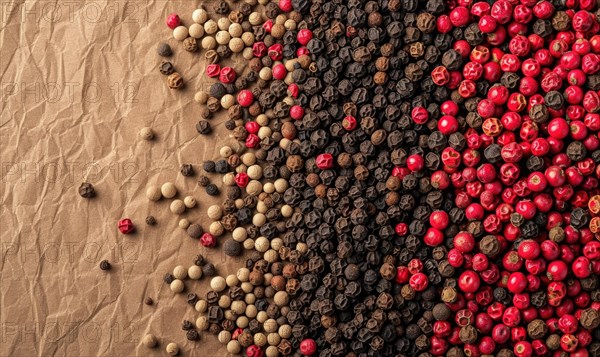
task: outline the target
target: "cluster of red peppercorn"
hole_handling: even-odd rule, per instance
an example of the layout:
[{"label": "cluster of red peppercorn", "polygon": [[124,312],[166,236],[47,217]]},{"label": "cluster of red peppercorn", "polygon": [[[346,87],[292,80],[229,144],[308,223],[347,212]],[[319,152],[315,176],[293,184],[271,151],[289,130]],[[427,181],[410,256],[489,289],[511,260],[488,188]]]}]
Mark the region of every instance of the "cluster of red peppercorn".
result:
[{"label": "cluster of red peppercorn", "polygon": [[[590,347],[598,337],[600,301],[597,276],[600,272],[600,249],[598,219],[591,221],[590,212],[598,213],[597,197],[600,172],[600,95],[600,26],[596,2],[592,0],[569,0],[562,2],[527,0],[502,0],[491,3],[459,0],[449,2],[448,14],[437,17],[437,30],[445,34],[462,27],[466,38],[454,41],[453,50],[445,53],[443,63],[430,73],[434,83],[452,90],[451,100],[441,104],[441,117],[433,119],[424,107],[413,108],[412,119],[419,125],[437,119],[437,129],[445,135],[461,131],[465,138],[461,151],[447,146],[442,154],[443,169],[431,174],[431,183],[455,192],[455,205],[461,209],[469,222],[478,222],[453,237],[447,256],[449,264],[457,270],[457,288],[443,291],[442,299],[454,314],[454,319],[435,321],[430,339],[430,353],[443,356],[452,345],[460,345],[468,356],[491,355],[509,345],[517,357],[555,355],[589,356],[599,353]],[[430,216],[430,227],[424,237],[424,243],[435,248],[445,242],[444,230],[450,222],[447,212],[437,211]],[[423,291],[428,285],[427,278],[415,265],[398,267],[397,283],[408,283],[415,291]],[[423,169],[423,158],[413,154],[405,164],[411,172]],[[401,235],[406,229],[406,223],[396,226]]]}]

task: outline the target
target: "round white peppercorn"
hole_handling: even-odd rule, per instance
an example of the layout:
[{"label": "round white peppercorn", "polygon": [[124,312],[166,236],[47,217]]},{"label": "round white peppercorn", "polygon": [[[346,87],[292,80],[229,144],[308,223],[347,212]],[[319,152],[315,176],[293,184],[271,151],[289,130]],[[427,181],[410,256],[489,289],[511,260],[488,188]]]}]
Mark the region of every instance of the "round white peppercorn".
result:
[{"label": "round white peppercorn", "polygon": [[272,78],[272,72],[271,68],[265,67],[263,67],[259,72],[259,78],[264,80],[267,81],[271,80]]},{"label": "round white peppercorn", "polygon": [[244,0],[244,3],[246,3],[252,6],[254,6],[258,4],[258,0]]},{"label": "round white peppercorn", "polygon": [[229,27],[228,26],[228,31],[232,38],[240,38],[243,33],[243,29],[240,23],[231,23]]},{"label": "round white peppercorn", "polygon": [[235,321],[235,320],[237,316],[234,312],[229,309],[226,309],[224,313],[224,318],[227,320],[231,321]]},{"label": "round white peppercorn", "polygon": [[237,271],[236,276],[241,283],[246,282],[248,281],[250,272],[248,268],[241,268]]},{"label": "round white peppercorn", "polygon": [[143,337],[142,342],[143,345],[148,348],[153,348],[157,346],[158,342],[157,338],[153,335],[152,334],[148,334]]},{"label": "round white peppercorn", "polygon": [[213,236],[218,237],[224,234],[224,229],[221,223],[217,221],[216,222],[212,222],[209,227],[209,231]]},{"label": "round white peppercorn", "polygon": [[214,20],[210,19],[204,23],[204,30],[206,34],[211,35],[215,34],[219,29],[217,24]]},{"label": "round white peppercorn", "polygon": [[248,175],[250,179],[255,180],[260,180],[262,177],[263,171],[261,166],[255,164],[248,167],[247,171],[247,175]]},{"label": "round white peppercorn", "polygon": [[235,100],[234,96],[230,94],[225,94],[221,99],[221,105],[223,109],[228,109],[234,105],[235,104]]},{"label": "round white peppercorn", "polygon": [[205,316],[201,316],[197,318],[196,322],[196,326],[198,329],[204,331],[209,329],[210,324],[207,317]]},{"label": "round white peppercorn", "polygon": [[244,32],[243,34],[242,32],[241,38],[245,45],[246,46],[250,47],[251,46],[255,43],[255,37],[253,33],[251,32]]},{"label": "round white peppercorn", "polygon": [[188,267],[188,276],[191,278],[189,279],[198,280],[202,277],[202,270],[200,266],[195,265]]},{"label": "round white peppercorn", "polygon": [[277,333],[273,332],[274,333],[269,333],[267,336],[267,341],[270,346],[271,347],[276,346],[281,342],[281,338]]},{"label": "round white peppercorn", "polygon": [[161,193],[163,197],[168,198],[173,198],[177,194],[177,190],[174,184],[170,182],[165,182],[161,187]]},{"label": "round white peppercorn", "polygon": [[275,180],[274,184],[275,188],[275,190],[279,193],[283,193],[287,190],[289,186],[288,181],[282,178],[278,178],[280,179]]},{"label": "round white peppercorn", "polygon": [[234,229],[232,233],[232,238],[238,242],[243,242],[247,237],[247,232],[245,228],[243,227],[238,227]]},{"label": "round white peppercorn", "polygon": [[259,181],[255,180],[251,180],[246,187],[246,191],[249,195],[254,196],[258,196],[262,191],[262,183]]},{"label": "round white peppercorn", "polygon": [[242,200],[244,199],[239,198],[234,201],[234,203],[235,205],[238,210],[244,207],[245,205],[244,201]]},{"label": "round white peppercorn", "polygon": [[268,126],[270,121],[268,116],[264,114],[259,114],[256,118],[256,122],[261,126]]},{"label": "round white peppercorn", "polygon": [[[275,344],[268,346],[265,351],[265,357],[278,357],[280,353],[278,349]],[[281,340],[279,337],[279,341]],[[279,344],[279,343],[280,342],[276,343]]]},{"label": "round white peppercorn", "polygon": [[227,286],[230,287],[237,286],[240,282],[237,276],[233,274],[229,274],[225,279]]},{"label": "round white peppercorn", "polygon": [[235,176],[233,173],[229,172],[223,176],[222,181],[225,186],[231,186],[235,185]]},{"label": "round white peppercorn", "polygon": [[247,171],[247,166],[245,164],[241,164],[235,168],[236,173],[246,173]]},{"label": "round white peppercorn", "polygon": [[195,198],[191,196],[186,196],[184,199],[184,205],[188,208],[193,208],[196,206],[197,202]]},{"label": "round white peppercorn", "polygon": [[297,22],[291,19],[287,19],[284,24],[284,28],[285,26],[286,30],[291,31],[296,30],[297,26]]},{"label": "round white peppercorn", "polygon": [[202,300],[198,300],[195,305],[195,310],[200,313],[204,313],[206,312],[208,308],[208,304],[206,300],[200,299]]},{"label": "round white peppercorn", "polygon": [[223,217],[223,212],[221,207],[218,205],[213,205],[209,207],[207,211],[207,215],[210,219],[217,220],[221,219],[222,215]]},{"label": "round white peppercorn", "polygon": [[258,227],[260,227],[264,225],[267,221],[266,215],[262,213],[258,213],[253,216],[252,223]]},{"label": "round white peppercorn", "polygon": [[[295,83],[293,76],[291,72],[288,72],[285,77],[284,79],[284,83],[288,85]],[[283,102],[286,102],[284,98]]]},{"label": "round white peppercorn", "polygon": [[283,25],[288,18],[284,13],[277,15],[275,19],[274,24],[281,25]]},{"label": "round white peppercorn", "polygon": [[262,17],[260,13],[256,12],[253,12],[249,15],[248,20],[253,26],[257,26],[262,24]]},{"label": "round white peppercorn", "polygon": [[231,310],[238,315],[239,315],[243,314],[246,308],[246,303],[243,301],[236,300],[238,301],[233,301],[231,304]]},{"label": "round white peppercorn", "polygon": [[193,21],[199,24],[204,24],[208,19],[208,14],[206,10],[202,9],[197,9],[193,11],[192,16]]},{"label": "round white peppercorn", "polygon": [[168,355],[174,356],[179,354],[179,346],[175,343],[169,343],[166,347],[166,351]]},{"label": "round white peppercorn", "polygon": [[257,314],[256,319],[259,323],[263,324],[268,318],[266,311],[259,311]]},{"label": "round white peppercorn", "polygon": [[262,347],[266,345],[267,343],[266,336],[262,333],[258,333],[254,335],[254,344],[260,347]]},{"label": "round white peppercorn", "polygon": [[245,45],[242,39],[235,37],[233,38],[231,38],[228,44],[230,50],[234,53],[239,53],[243,51],[245,47]]},{"label": "round white peppercorn", "polygon": [[229,42],[231,38],[230,34],[226,31],[221,30],[223,31],[218,31],[215,36],[216,42],[221,45],[227,45]]},{"label": "round white peppercorn", "polygon": [[206,104],[209,97],[208,93],[207,93],[204,91],[199,91],[195,93],[194,99],[195,101],[200,104]]},{"label": "round white peppercorn", "polygon": [[287,71],[293,71],[295,69],[295,65],[297,62],[296,60],[293,59],[285,61],[284,66],[286,67]]},{"label": "round white peppercorn", "polygon": [[187,27],[183,26],[177,26],[173,31],[173,36],[176,40],[181,41],[185,40],[189,35],[189,32]]},{"label": "round white peppercorn", "polygon": [[255,303],[256,302],[256,298],[255,294],[251,293],[244,295],[244,301],[247,305],[251,305]]},{"label": "round white peppercorn", "polygon": [[240,158],[243,164],[247,165],[245,166],[250,166],[255,164],[256,162],[256,157],[254,153],[248,152],[249,153],[244,153]]},{"label": "round white peppercorn", "polygon": [[180,293],[184,291],[185,286],[182,280],[176,279],[171,282],[170,287],[171,291],[175,293]]},{"label": "round white peppercorn", "polygon": [[235,340],[231,340],[231,337],[227,343],[226,342],[226,347],[227,351],[229,354],[238,355],[241,353],[242,349],[242,347],[239,341]]},{"label": "round white peppercorn", "polygon": [[202,37],[204,34],[204,27],[196,22],[189,27],[189,33],[191,37],[198,39],[202,38]]},{"label": "round white peppercorn", "polygon": [[255,249],[254,248],[254,240],[250,238],[248,238],[242,243],[244,247],[244,249],[249,250]]},{"label": "round white peppercorn", "polygon": [[231,21],[226,17],[222,17],[217,20],[217,23],[219,30],[228,30],[231,25]]},{"label": "round white peppercorn", "polygon": [[243,282],[240,286],[242,290],[246,293],[249,293],[253,291],[254,290],[254,286],[248,282]]},{"label": "round white peppercorn", "polygon": [[143,127],[140,131],[139,135],[140,135],[141,138],[148,141],[153,139],[154,138],[154,134],[153,130],[149,127]]},{"label": "round white peppercorn", "polygon": [[242,57],[247,60],[252,60],[250,59],[254,58],[254,54],[252,48],[250,47],[246,47],[242,52]]},{"label": "round white peppercorn", "polygon": [[249,326],[249,321],[248,317],[244,316],[239,316],[236,320],[236,326],[243,329]]},{"label": "round white peppercorn", "polygon": [[255,305],[247,305],[246,309],[245,314],[248,318],[253,319],[257,316],[258,311]]},{"label": "round white peppercorn", "polygon": [[178,215],[183,213],[185,211],[186,207],[183,201],[179,199],[175,199],[177,200],[172,201],[170,205],[170,208],[171,212]]},{"label": "round white peppercorn", "polygon": [[266,273],[263,275],[264,279],[264,285],[266,286],[270,285],[271,281],[273,277],[273,274],[271,273]]},{"label": "round white peppercorn", "polygon": [[265,237],[259,237],[254,241],[255,250],[262,253],[266,252],[269,249],[270,245],[269,240]]},{"label": "round white peppercorn", "polygon": [[290,325],[284,324],[286,325],[281,325],[278,330],[278,333],[282,338],[287,339],[291,337],[292,333],[292,329]]},{"label": "round white peppercorn", "polygon": [[263,324],[263,330],[264,328],[265,332],[270,333],[276,332],[278,328],[278,325],[275,319],[267,319]]},{"label": "round white peppercorn", "polygon": [[288,150],[289,147],[291,142],[289,139],[283,138],[282,138],[279,143],[279,145],[282,149],[287,150]]},{"label": "round white peppercorn", "polygon": [[267,193],[271,194],[275,192],[275,187],[273,183],[269,182],[268,182],[263,185],[263,191]]},{"label": "round white peppercorn", "polygon": [[303,254],[307,253],[308,249],[308,247],[306,243],[300,242],[296,244],[296,250]]},{"label": "round white peppercorn", "polygon": [[231,340],[231,334],[229,331],[223,330],[218,335],[218,341],[222,344],[228,344]]},{"label": "round white peppercorn", "polygon": [[261,127],[258,132],[257,135],[260,139],[263,139],[272,135],[272,129],[268,127]]},{"label": "round white peppercorn", "polygon": [[280,307],[288,305],[289,301],[289,296],[287,292],[283,291],[279,291],[275,294],[274,299],[274,303],[278,306]]},{"label": "round white peppercorn", "polygon": [[271,249],[278,251],[283,245],[283,240],[280,238],[276,237],[276,238],[271,239],[270,243],[271,245]]},{"label": "round white peppercorn", "polygon": [[211,50],[216,48],[217,47],[217,43],[214,37],[210,36],[208,36],[201,39],[201,47],[206,50]]},{"label": "round white peppercorn", "polygon": [[222,158],[229,158],[233,153],[233,149],[229,146],[224,146],[220,148],[219,153]]},{"label": "round white peppercorn", "polygon": [[151,201],[159,201],[162,196],[161,190],[159,187],[153,186],[151,186],[147,188],[146,193],[146,197]]},{"label": "round white peppercorn", "polygon": [[185,218],[183,218],[179,220],[178,225],[181,229],[186,229],[190,226],[191,222],[187,219]]},{"label": "round white peppercorn", "polygon": [[180,265],[178,266],[176,266],[173,270],[173,276],[177,279],[184,280],[187,276],[187,269],[184,267]]},{"label": "round white peppercorn", "polygon": [[279,258],[279,255],[276,250],[270,249],[264,253],[264,258],[267,262],[272,263],[276,262]]},{"label": "round white peppercorn", "polygon": [[264,202],[262,201],[258,201],[256,207],[256,211],[259,213],[263,214],[267,212],[268,208]]},{"label": "round white peppercorn", "polygon": [[228,353],[235,355],[236,355],[240,354],[242,348],[240,344],[237,340],[232,340],[227,343],[227,349]]},{"label": "round white peppercorn", "polygon": [[228,309],[231,305],[231,298],[227,295],[221,295],[218,301],[218,306],[223,309]]},{"label": "round white peppercorn", "polygon": [[226,286],[226,282],[224,278],[219,276],[218,276],[216,277],[215,277],[211,280],[210,285],[213,290],[217,292],[221,292],[221,291],[225,290]]},{"label": "round white peppercorn", "polygon": [[283,205],[281,208],[281,212],[283,217],[288,218],[292,216],[294,212],[294,210],[291,206],[287,205]]}]

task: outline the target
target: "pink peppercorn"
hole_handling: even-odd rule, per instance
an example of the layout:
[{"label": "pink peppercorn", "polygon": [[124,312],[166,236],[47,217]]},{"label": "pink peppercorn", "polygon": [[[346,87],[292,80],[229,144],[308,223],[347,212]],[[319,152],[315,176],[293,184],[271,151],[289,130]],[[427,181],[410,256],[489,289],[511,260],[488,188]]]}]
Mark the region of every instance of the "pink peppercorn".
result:
[{"label": "pink peppercorn", "polygon": [[300,344],[300,351],[303,355],[308,356],[310,356],[316,353],[317,349],[317,347],[316,342],[312,339],[304,339]]},{"label": "pink peppercorn", "polygon": [[355,117],[353,116],[347,115],[342,121],[342,125],[347,131],[351,131],[355,129],[357,126],[357,121]]},{"label": "pink peppercorn", "polygon": [[298,43],[303,46],[306,46],[313,37],[313,34],[311,30],[307,29],[302,29],[298,31],[297,38]]},{"label": "pink peppercorn", "polygon": [[299,88],[297,84],[293,83],[289,85],[288,84],[287,94],[293,97],[293,98],[297,98],[299,93]]},{"label": "pink peppercorn", "polygon": [[214,247],[216,244],[216,238],[211,234],[207,232],[203,234],[200,239],[200,244],[205,247],[210,248]]},{"label": "pink peppercorn", "polygon": [[264,356],[264,352],[263,351],[259,346],[255,345],[250,345],[252,346],[247,347],[246,352],[246,356],[249,357],[262,357]]},{"label": "pink peppercorn", "polygon": [[333,157],[331,154],[327,153],[322,153],[324,154],[319,154],[316,159],[316,166],[320,169],[324,170],[333,168]]},{"label": "pink peppercorn", "polygon": [[252,92],[250,90],[244,89],[239,92],[237,98],[238,103],[243,107],[249,107],[254,101],[254,96]]},{"label": "pink peppercorn", "polygon": [[246,139],[245,143],[246,147],[251,148],[256,148],[259,146],[260,142],[260,138],[255,134],[249,134]]},{"label": "pink peppercorn", "polygon": [[252,52],[254,56],[254,57],[258,57],[260,58],[265,56],[266,54],[267,56],[267,48],[264,42],[255,42],[252,47]]},{"label": "pink peppercorn", "polygon": [[280,44],[274,44],[269,47],[267,53],[270,58],[274,61],[279,61],[283,59],[283,46]]},{"label": "pink peppercorn", "polygon": [[278,80],[282,80],[286,77],[287,73],[287,70],[283,64],[280,63],[273,66],[272,71],[273,78],[277,79]]},{"label": "pink peppercorn", "polygon": [[235,81],[236,77],[236,73],[234,69],[230,67],[223,67],[220,72],[219,76],[219,80],[223,83],[232,83]]},{"label": "pink peppercorn", "polygon": [[260,126],[257,122],[253,121],[250,121],[245,123],[245,128],[248,133],[253,134],[257,134],[260,128]]},{"label": "pink peppercorn", "polygon": [[310,52],[307,47],[301,46],[296,51],[296,57],[298,57],[298,58],[304,55],[309,55],[310,53]]},{"label": "pink peppercorn", "polygon": [[290,108],[290,117],[295,120],[301,120],[303,117],[305,112],[303,108],[299,105],[295,105]]},{"label": "pink peppercorn", "polygon": [[249,176],[245,173],[241,172],[237,174],[236,173],[235,180],[236,184],[240,187],[243,188],[247,186],[249,182]]},{"label": "pink peppercorn", "polygon": [[290,0],[279,0],[278,5],[280,9],[284,12],[290,12],[293,10],[292,1]]},{"label": "pink peppercorn", "polygon": [[174,29],[180,25],[181,23],[180,19],[178,15],[174,13],[171,14],[167,16],[166,22],[167,26],[171,29]]},{"label": "pink peppercorn", "polygon": [[211,64],[207,66],[206,71],[206,75],[211,78],[216,77],[220,75],[221,69],[220,65],[216,64]]},{"label": "pink peppercorn", "polygon": [[119,229],[122,234],[129,234],[134,232],[135,228],[132,222],[129,218],[125,218],[120,220],[119,219],[118,226]]}]

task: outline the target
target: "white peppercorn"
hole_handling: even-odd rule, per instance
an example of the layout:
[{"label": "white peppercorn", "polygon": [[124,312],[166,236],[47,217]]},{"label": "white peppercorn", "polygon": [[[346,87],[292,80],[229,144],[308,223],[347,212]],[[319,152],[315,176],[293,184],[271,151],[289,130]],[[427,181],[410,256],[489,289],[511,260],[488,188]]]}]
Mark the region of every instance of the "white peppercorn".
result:
[{"label": "white peppercorn", "polygon": [[249,326],[249,321],[248,317],[244,316],[239,316],[236,320],[236,326],[243,329]]},{"label": "white peppercorn", "polygon": [[307,253],[308,249],[308,247],[306,243],[300,242],[296,244],[296,250],[303,254]]},{"label": "white peppercorn", "polygon": [[[268,346],[265,351],[265,357],[278,357],[280,353],[278,349],[275,344]],[[277,345],[279,343],[278,341]],[[281,340],[280,338],[279,341]]]},{"label": "white peppercorn", "polygon": [[268,127],[261,127],[258,132],[257,135],[261,139],[263,139],[272,135],[272,129]]},{"label": "white peppercorn", "polygon": [[245,45],[242,39],[238,38],[231,38],[228,44],[230,50],[234,53],[239,53],[243,51],[245,47]]},{"label": "white peppercorn", "polygon": [[256,12],[252,12],[249,16],[248,20],[253,26],[257,26],[262,24],[262,17],[260,13]]},{"label": "white peppercorn", "polygon": [[211,289],[217,292],[221,292],[221,291],[225,290],[226,286],[226,282],[224,278],[219,276],[217,276],[212,279],[210,283]]},{"label": "white peppercorn", "polygon": [[205,316],[201,316],[197,318],[196,322],[196,326],[198,329],[204,331],[209,329],[210,324],[207,317]]},{"label": "white peppercorn", "polygon": [[267,341],[270,346],[277,346],[281,341],[281,337],[276,333],[269,333],[267,336]]},{"label": "white peppercorn", "polygon": [[257,202],[256,211],[259,213],[263,214],[267,212],[268,208],[264,202],[263,201],[259,201]]},{"label": "white peppercorn", "polygon": [[182,214],[185,210],[186,207],[183,201],[178,199],[175,200],[170,203],[170,209],[172,213],[177,214]]},{"label": "white peppercorn", "polygon": [[228,31],[232,38],[240,38],[243,33],[243,29],[240,23],[231,23],[229,27],[228,26]]},{"label": "white peppercorn", "polygon": [[202,271],[201,267],[196,265],[193,265],[188,268],[188,276],[191,278],[189,279],[198,280],[202,277]]},{"label": "white peppercorn", "polygon": [[242,57],[247,60],[252,60],[250,59],[254,58],[254,54],[252,48],[250,47],[246,47],[242,52]]},{"label": "white peppercorn", "polygon": [[244,249],[249,250],[253,250],[254,248],[254,240],[249,238],[242,243],[244,247]]},{"label": "white peppercorn", "polygon": [[266,345],[267,343],[266,336],[262,333],[258,333],[254,335],[254,344],[260,347],[262,347]]},{"label": "white peppercorn", "polygon": [[187,276],[187,269],[184,267],[180,265],[178,266],[176,266],[173,270],[173,276],[177,279],[184,280]]},{"label": "white peppercorn", "polygon": [[275,319],[267,319],[263,324],[263,329],[268,333],[272,333],[278,330],[278,325]]},{"label": "white peppercorn", "polygon": [[247,175],[248,175],[250,179],[255,180],[260,180],[262,177],[263,171],[261,166],[255,164],[248,167],[247,171]]},{"label": "white peppercorn", "polygon": [[200,313],[204,313],[206,312],[208,308],[208,304],[206,300],[201,300],[203,299],[199,300],[198,300],[195,305],[195,310]]},{"label": "white peppercorn", "polygon": [[259,72],[259,78],[264,80],[266,81],[270,81],[272,78],[272,72],[271,68],[265,67],[263,67]]},{"label": "white peppercorn", "polygon": [[189,33],[191,37],[198,39],[202,38],[202,37],[204,34],[204,27],[196,22],[189,27]]},{"label": "white peppercorn", "polygon": [[231,24],[231,21],[226,17],[222,17],[217,20],[217,23],[219,30],[228,30]]},{"label": "white peppercorn", "polygon": [[289,302],[289,296],[287,292],[283,291],[279,291],[275,294],[274,298],[274,302],[277,306],[281,307],[283,306],[287,306]]},{"label": "white peppercorn", "polygon": [[247,294],[246,294],[244,298],[244,302],[248,305],[251,305],[255,303],[256,302],[256,298],[255,294],[251,293]]},{"label": "white peppercorn", "polygon": [[233,274],[231,274],[227,276],[225,280],[228,287],[230,287],[237,286],[240,282],[237,276]]},{"label": "white peppercorn", "polygon": [[216,48],[217,47],[217,43],[214,37],[210,36],[208,36],[201,39],[201,47],[206,50],[211,50]]},{"label": "white peppercorn", "polygon": [[177,194],[177,190],[174,184],[170,182],[165,182],[161,187],[161,193],[163,197],[168,198],[173,198]]},{"label": "white peppercorn", "polygon": [[287,190],[289,186],[288,181],[282,178],[278,178],[280,179],[275,180],[274,184],[275,188],[275,190],[279,193],[283,193]]},{"label": "white peppercorn", "polygon": [[278,330],[278,333],[282,338],[287,339],[291,337],[292,333],[292,329],[290,325],[284,324],[286,325],[281,325]]},{"label": "white peppercorn", "polygon": [[236,173],[246,173],[247,171],[247,166],[245,164],[241,164],[235,168]]},{"label": "white peppercorn", "polygon": [[182,280],[176,279],[171,282],[170,287],[171,291],[175,293],[180,293],[184,290],[185,286]]},{"label": "white peppercorn", "polygon": [[218,335],[218,341],[223,344],[228,344],[231,340],[231,334],[229,331],[223,330]]},{"label": "white peppercorn", "polygon": [[153,130],[149,127],[144,127],[140,130],[140,134],[139,134],[141,138],[148,141],[153,139],[154,138],[154,134]]},{"label": "white peppercorn", "polygon": [[197,9],[193,11],[192,16],[193,21],[199,24],[204,24],[208,19],[208,14],[206,10],[202,9]]},{"label": "white peppercorn", "polygon": [[242,290],[246,293],[249,293],[253,291],[254,290],[254,286],[248,282],[243,282],[240,286]]},{"label": "white peppercorn", "polygon": [[[273,183],[269,182],[268,182],[263,185],[263,191],[267,193],[271,194],[275,192],[275,187]],[[261,169],[261,178],[262,176],[262,167]]]},{"label": "white peppercorn", "polygon": [[256,118],[256,122],[261,126],[268,126],[270,121],[268,116],[264,114],[259,114]]},{"label": "white peppercorn", "polygon": [[151,186],[147,188],[146,193],[146,197],[151,201],[158,201],[162,197],[161,190],[159,187],[153,186]]},{"label": "white peppercorn", "polygon": [[204,30],[206,34],[211,35],[215,34],[218,30],[219,29],[217,24],[214,20],[210,19],[204,23]]},{"label": "white peppercorn", "polygon": [[158,341],[155,336],[151,334],[148,334],[143,337],[142,342],[143,345],[148,348],[153,348],[157,346],[158,342]]},{"label": "white peppercorn", "polygon": [[206,104],[209,97],[209,95],[204,91],[199,91],[195,93],[194,100],[198,103],[202,104]]},{"label": "white peppercorn", "polygon": [[251,180],[246,187],[246,191],[249,195],[254,196],[258,196],[262,191],[262,183],[259,181],[255,180]]},{"label": "white peppercorn", "polygon": [[240,282],[246,282],[248,281],[250,272],[249,269],[245,268],[241,268],[237,271],[236,276]]},{"label": "white peppercorn", "polygon": [[264,225],[267,221],[266,215],[262,213],[258,213],[253,216],[252,223],[258,227],[260,227]]},{"label": "white peppercorn", "polygon": [[242,200],[244,199],[239,198],[234,201],[235,205],[238,210],[244,207],[245,205],[244,201]]},{"label": "white peppercorn", "polygon": [[210,219],[217,220],[221,219],[222,215],[223,215],[222,208],[218,205],[213,205],[209,207],[207,211],[207,215]]},{"label": "white peppercorn", "polygon": [[276,262],[278,260],[279,256],[279,255],[276,250],[270,249],[265,252],[263,257],[267,262],[272,263]]},{"label": "white peppercorn", "polygon": [[231,304],[231,310],[237,314],[239,315],[243,314],[246,308],[246,303],[243,301],[233,301]]},{"label": "white peppercorn", "polygon": [[227,343],[227,349],[228,353],[235,355],[240,354],[242,348],[241,347],[240,343],[236,340],[232,340]]},{"label": "white peppercorn", "polygon": [[186,196],[184,199],[184,203],[187,208],[193,208],[196,206],[197,202],[195,198],[191,196]]},{"label": "white peppercorn", "polygon": [[209,231],[213,236],[218,237],[224,234],[224,228],[220,222],[216,221],[214,222],[212,222],[209,227]]},{"label": "white peppercorn", "polygon": [[183,218],[179,220],[178,224],[179,228],[183,229],[187,229],[190,225],[191,224],[189,220],[185,218]]},{"label": "white peppercorn", "polygon": [[297,26],[297,22],[291,19],[287,19],[284,24],[284,28],[285,26],[286,30],[291,31],[296,30]]},{"label": "white peppercorn", "polygon": [[231,299],[230,297],[226,295],[221,295],[218,301],[218,306],[222,308],[222,309],[226,309],[230,307],[231,305]]},{"label": "white peppercorn", "polygon": [[235,185],[235,176],[233,173],[229,172],[230,173],[225,174],[222,179],[223,184],[227,186],[231,186]]},{"label": "white peppercorn", "polygon": [[241,38],[245,45],[246,46],[252,46],[255,42],[255,37],[253,33],[251,32],[244,32],[243,34],[242,32]]},{"label": "white peppercorn", "polygon": [[216,42],[221,45],[225,45],[228,44],[231,38],[230,34],[226,31],[222,30],[223,31],[218,31],[215,36]]},{"label": "white peppercorn", "polygon": [[225,94],[221,99],[221,105],[223,109],[228,109],[234,105],[235,104],[235,100],[234,96],[230,94]]},{"label": "white peppercorn", "polygon": [[173,31],[173,36],[176,40],[181,41],[185,40],[189,35],[189,32],[187,27],[183,26],[177,26]]},{"label": "white peppercorn", "polygon": [[166,347],[166,351],[168,355],[174,356],[179,354],[179,346],[175,343],[169,343]]}]

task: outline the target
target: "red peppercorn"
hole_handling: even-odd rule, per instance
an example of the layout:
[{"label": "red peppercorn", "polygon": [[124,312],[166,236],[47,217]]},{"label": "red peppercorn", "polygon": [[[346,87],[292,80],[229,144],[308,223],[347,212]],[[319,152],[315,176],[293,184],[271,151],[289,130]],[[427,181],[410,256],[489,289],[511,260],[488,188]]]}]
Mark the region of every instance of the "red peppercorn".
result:
[{"label": "red peppercorn", "polygon": [[265,56],[266,54],[267,56],[267,48],[264,42],[256,42],[253,44],[252,51],[252,52],[255,58],[256,57],[260,58]]},{"label": "red peppercorn", "polygon": [[317,349],[317,347],[316,342],[312,339],[304,339],[300,344],[300,351],[303,355],[308,356],[310,356],[316,353]]},{"label": "red peppercorn", "polygon": [[239,92],[237,96],[237,100],[239,104],[243,107],[249,107],[254,101],[254,96],[252,92],[250,90],[244,89]]},{"label": "red peppercorn", "polygon": [[297,38],[298,43],[303,46],[306,46],[310,41],[313,37],[313,34],[311,30],[307,29],[302,29],[298,31]]},{"label": "red peppercorn", "polygon": [[171,14],[167,16],[166,22],[167,26],[171,29],[174,29],[180,25],[181,23],[180,19],[178,15],[174,13]]},{"label": "red peppercorn", "polygon": [[272,72],[273,78],[277,79],[278,80],[282,80],[286,77],[287,73],[287,70],[283,64],[280,63],[275,65],[272,68]]},{"label": "red peppercorn", "polygon": [[358,123],[355,117],[350,115],[347,115],[342,121],[342,126],[345,130],[350,131],[355,130],[358,124]]},{"label": "red peppercorn", "polygon": [[283,58],[283,46],[280,44],[273,44],[268,48],[267,53],[270,58],[274,61],[281,61]]},{"label": "red peppercorn", "polygon": [[235,81],[236,77],[236,73],[234,69],[230,67],[223,67],[220,72],[219,76],[219,80],[224,83],[232,83]]},{"label": "red peppercorn", "polygon": [[423,273],[419,273],[412,275],[409,280],[409,285],[410,283],[411,288],[418,292],[424,291],[427,287],[429,283],[427,276]]},{"label": "red peppercorn", "polygon": [[533,355],[533,348],[530,342],[526,341],[520,341],[515,344],[514,349],[514,353],[516,357],[529,357]]},{"label": "red peppercorn", "polygon": [[414,172],[416,172],[420,171],[424,168],[425,164],[424,160],[422,156],[417,154],[415,154],[409,156],[406,161],[407,168]]},{"label": "red peppercorn", "polygon": [[203,234],[200,239],[200,244],[205,247],[210,248],[214,247],[216,244],[216,238],[211,234],[207,232]]},{"label": "red peppercorn", "polygon": [[519,272],[513,272],[509,277],[507,284],[507,288],[511,293],[516,294],[523,292],[527,286],[528,281],[526,277],[523,273]]},{"label": "red peppercorn", "polygon": [[263,351],[259,346],[255,345],[250,345],[252,346],[247,347],[246,352],[246,356],[249,357],[262,357],[264,356],[264,352]]},{"label": "red peppercorn", "polygon": [[400,266],[397,268],[396,277],[396,282],[399,284],[403,284],[408,283],[411,275],[407,266]]},{"label": "red peppercorn", "polygon": [[134,232],[135,228],[132,222],[129,218],[124,218],[118,221],[118,225],[119,231],[123,234],[130,234]]},{"label": "red peppercorn", "polygon": [[209,77],[217,77],[220,75],[221,69],[220,65],[216,64],[211,64],[207,66],[206,71],[206,75]]},{"label": "red peppercorn", "polygon": [[290,108],[290,117],[295,120],[301,120],[304,116],[305,111],[304,110],[300,105],[295,105]]},{"label": "red peppercorn", "polygon": [[247,186],[249,182],[249,178],[247,174],[242,172],[236,174],[235,179],[236,184],[240,187],[243,188]]},{"label": "red peppercorn", "polygon": [[333,164],[334,164],[332,155],[328,153],[322,153],[324,154],[319,154],[316,159],[316,166],[320,169],[324,170],[333,168]]},{"label": "red peppercorn", "polygon": [[438,246],[443,243],[444,239],[444,235],[439,229],[433,228],[428,228],[423,238],[423,242],[427,245],[433,247],[434,247]]},{"label": "red peppercorn", "polygon": [[461,231],[453,238],[454,248],[455,249],[462,253],[467,253],[473,250],[475,245],[475,241],[474,236],[470,233],[463,231]]},{"label": "red peppercorn", "polygon": [[474,293],[479,290],[480,283],[480,279],[479,275],[475,272],[471,270],[467,270],[461,274],[458,280],[458,285],[460,289],[464,292],[469,293]]}]

